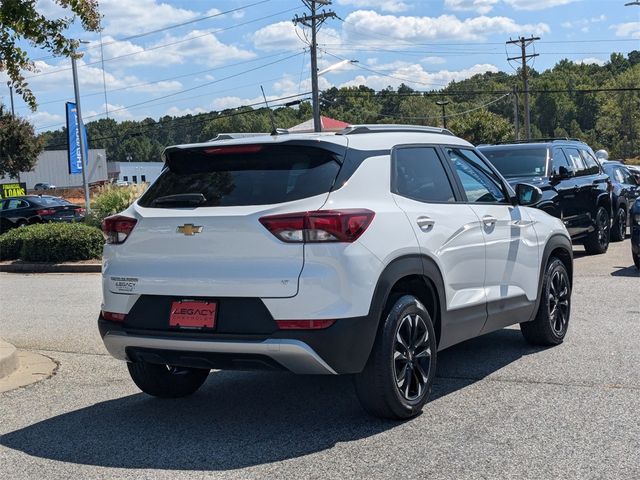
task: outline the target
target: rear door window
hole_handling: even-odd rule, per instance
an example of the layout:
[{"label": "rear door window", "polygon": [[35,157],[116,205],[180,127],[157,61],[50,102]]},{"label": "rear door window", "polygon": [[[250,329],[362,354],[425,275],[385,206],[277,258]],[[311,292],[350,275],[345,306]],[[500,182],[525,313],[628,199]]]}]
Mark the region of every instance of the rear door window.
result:
[{"label": "rear door window", "polygon": [[573,148],[564,148],[565,153],[571,162],[574,168],[575,174],[577,176],[579,176],[588,174],[587,169],[585,162],[577,149]]},{"label": "rear door window", "polygon": [[395,150],[393,167],[394,179],[393,192],[405,197],[422,202],[454,202],[455,198],[452,186],[434,147],[400,147]]},{"label": "rear door window", "polygon": [[[265,205],[289,202],[329,192],[340,169],[340,164],[333,152],[315,147],[278,145],[235,145],[170,151],[167,156],[166,168],[137,203],[143,207],[190,206],[180,204],[180,198],[200,198],[195,206],[206,207]],[[167,197],[176,199],[174,205],[167,201]]]}]

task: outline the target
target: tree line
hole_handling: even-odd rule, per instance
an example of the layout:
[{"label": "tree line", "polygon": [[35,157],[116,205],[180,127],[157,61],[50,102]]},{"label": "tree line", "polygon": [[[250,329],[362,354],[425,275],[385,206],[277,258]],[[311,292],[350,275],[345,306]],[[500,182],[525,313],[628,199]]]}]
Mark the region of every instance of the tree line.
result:
[{"label": "tree line", "polygon": [[[554,67],[541,72],[530,69],[530,93],[532,137],[571,137],[583,139],[595,149],[606,148],[612,158],[640,158],[640,51],[633,51],[626,55],[614,53],[604,65],[576,63],[568,60],[559,61]],[[403,123],[442,126],[442,111],[435,101],[446,100],[447,127],[456,134],[476,144],[512,140],[515,136],[514,95],[509,93],[520,86],[519,73],[498,72],[479,74],[463,81],[453,82],[442,90],[422,92],[403,84],[398,87],[376,91],[365,86],[333,88],[321,92],[320,99],[322,115],[351,123]],[[220,133],[237,132],[269,132],[273,129],[268,108],[244,107],[179,117],[165,116],[156,120],[149,118],[139,121],[116,121],[112,119],[101,119],[87,124],[90,148],[105,148],[109,161],[160,161],[162,149],[168,145],[206,141]],[[297,105],[272,109],[274,122],[278,128],[288,128],[311,118],[311,107],[307,100]],[[40,137],[46,149],[66,149],[66,133],[64,129],[42,133]],[[523,139],[522,91],[520,92],[520,134]]]}]

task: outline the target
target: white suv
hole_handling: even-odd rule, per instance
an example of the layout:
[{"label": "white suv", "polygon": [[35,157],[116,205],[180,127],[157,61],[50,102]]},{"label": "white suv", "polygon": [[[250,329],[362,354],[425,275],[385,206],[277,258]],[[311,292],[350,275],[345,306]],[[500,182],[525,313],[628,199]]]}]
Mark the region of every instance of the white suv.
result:
[{"label": "white suv", "polygon": [[364,409],[377,416],[406,419],[418,413],[427,400],[435,374],[437,352],[465,340],[520,322],[526,340],[546,346],[561,343],[568,328],[572,274],[572,246],[562,221],[525,205],[536,203],[541,193],[536,187],[520,183],[514,192],[490,163],[467,142],[442,129],[399,125],[352,126],[338,133],[260,135],[166,148],[166,168],[141,198],[122,214],[106,219],[103,276],[104,301],[98,325],[108,352],[127,363],[133,380],[146,393],[164,398],[190,395],[202,385],[211,369],[282,369],[301,374],[354,374],[357,393]]}]

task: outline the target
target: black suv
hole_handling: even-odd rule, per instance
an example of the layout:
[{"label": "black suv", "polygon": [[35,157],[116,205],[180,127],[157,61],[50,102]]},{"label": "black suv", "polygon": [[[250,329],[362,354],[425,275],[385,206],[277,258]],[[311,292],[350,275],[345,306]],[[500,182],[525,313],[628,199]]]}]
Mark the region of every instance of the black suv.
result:
[{"label": "black suv", "polygon": [[588,145],[578,140],[568,139],[543,139],[519,142],[480,146],[479,149],[511,184],[526,182],[539,187],[543,193],[541,201],[535,206],[558,218],[562,219],[574,243],[583,243],[588,254],[601,254],[606,252],[609,246],[612,212],[611,182]]},{"label": "black suv", "polygon": [[617,161],[608,161],[602,163],[602,167],[605,172],[609,176],[613,186],[612,199],[613,210],[614,212],[611,236],[612,241],[621,241],[625,239],[628,222],[627,223],[630,208],[640,193],[636,179],[626,166]]}]

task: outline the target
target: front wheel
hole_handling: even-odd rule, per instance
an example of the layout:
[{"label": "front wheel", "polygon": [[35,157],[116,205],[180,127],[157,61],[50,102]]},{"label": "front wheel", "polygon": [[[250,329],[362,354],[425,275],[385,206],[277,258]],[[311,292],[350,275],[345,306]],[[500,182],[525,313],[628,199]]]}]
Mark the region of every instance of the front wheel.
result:
[{"label": "front wheel", "polygon": [[610,239],[610,216],[608,211],[603,207],[599,207],[596,213],[594,230],[586,239],[584,244],[586,253],[590,255],[607,253]]},{"label": "front wheel", "polygon": [[624,208],[619,208],[614,218],[614,222],[611,233],[611,241],[622,241],[625,239],[627,227],[627,216],[626,212]]},{"label": "front wheel", "polygon": [[534,345],[552,346],[562,343],[567,332],[570,314],[571,300],[571,286],[568,272],[564,264],[558,259],[552,256],[546,268],[538,310],[534,320],[520,324],[522,334],[528,342]]},{"label": "front wheel", "polygon": [[421,302],[411,295],[404,295],[394,302],[388,314],[383,319],[371,353],[364,370],[355,376],[355,384],[357,395],[363,408],[369,413],[377,417],[393,419],[405,419],[413,417],[421,411],[429,396],[435,374],[437,349],[435,333],[430,316]]},{"label": "front wheel", "polygon": [[205,381],[209,374],[210,370],[206,369],[179,367],[166,365],[151,364],[146,362],[129,362],[127,364],[130,375],[135,384],[145,393],[154,396],[164,398],[175,398],[187,396],[193,394]]}]

